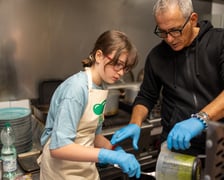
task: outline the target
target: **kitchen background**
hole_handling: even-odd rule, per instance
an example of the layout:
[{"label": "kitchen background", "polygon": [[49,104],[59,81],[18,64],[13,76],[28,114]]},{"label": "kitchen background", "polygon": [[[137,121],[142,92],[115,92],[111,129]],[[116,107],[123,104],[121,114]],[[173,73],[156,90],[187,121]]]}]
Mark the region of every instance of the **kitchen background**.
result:
[{"label": "kitchen background", "polygon": [[[38,86],[41,81],[52,79],[64,79],[82,69],[81,60],[87,57],[92,48],[97,37],[104,31],[110,29],[116,29],[126,32],[136,45],[139,51],[140,61],[138,65],[133,71],[135,78],[140,70],[144,67],[145,57],[154,45],[160,41],[153,33],[155,25],[152,13],[152,8],[155,0],[0,0],[0,101],[7,101],[26,98],[33,99],[38,98]],[[223,1],[193,0],[195,11],[199,13],[199,19],[205,17],[214,21],[217,26],[222,25],[222,16],[220,15],[223,11]],[[213,19],[211,15],[217,13],[217,17]]]}]

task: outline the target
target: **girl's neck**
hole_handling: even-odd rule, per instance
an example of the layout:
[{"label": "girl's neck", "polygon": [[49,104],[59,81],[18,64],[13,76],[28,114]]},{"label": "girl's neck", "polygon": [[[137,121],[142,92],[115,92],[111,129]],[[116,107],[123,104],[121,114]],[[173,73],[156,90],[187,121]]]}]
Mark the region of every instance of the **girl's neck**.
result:
[{"label": "girl's neck", "polygon": [[92,75],[92,79],[93,83],[97,85],[97,86],[101,86],[102,84],[102,80],[99,75],[95,68],[94,67],[94,66],[90,68],[90,70]]}]

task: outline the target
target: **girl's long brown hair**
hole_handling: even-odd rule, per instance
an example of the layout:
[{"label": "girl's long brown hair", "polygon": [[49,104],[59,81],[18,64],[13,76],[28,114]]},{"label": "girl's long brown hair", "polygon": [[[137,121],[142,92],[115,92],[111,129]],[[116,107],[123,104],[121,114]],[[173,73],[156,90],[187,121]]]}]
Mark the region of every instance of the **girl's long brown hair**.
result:
[{"label": "girl's long brown hair", "polygon": [[117,30],[108,30],[100,35],[95,43],[94,47],[90,54],[88,58],[87,58],[82,61],[83,67],[91,67],[94,63],[95,65],[95,55],[98,49],[102,51],[104,55],[108,55],[114,51],[116,52],[114,57],[113,60],[108,63],[108,64],[112,64],[112,65],[117,63],[120,55],[124,52],[128,54],[128,58],[126,62],[126,66],[127,66],[131,69],[137,65],[138,61],[138,56],[136,47],[131,42],[125,33],[122,32]]}]

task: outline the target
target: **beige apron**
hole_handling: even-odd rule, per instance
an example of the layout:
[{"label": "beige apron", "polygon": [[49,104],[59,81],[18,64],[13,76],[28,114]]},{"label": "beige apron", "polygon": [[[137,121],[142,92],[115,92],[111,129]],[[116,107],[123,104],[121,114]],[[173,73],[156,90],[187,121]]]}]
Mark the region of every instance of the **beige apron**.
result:
[{"label": "beige apron", "polygon": [[[51,157],[49,149],[50,140],[48,140],[43,149],[43,152],[40,158],[40,180],[100,180],[99,175],[96,167],[94,162],[78,162],[63,160],[56,159]],[[77,135],[74,142],[81,145],[89,147],[94,147],[95,132],[98,125],[104,121],[103,113],[105,102],[107,96],[108,90],[102,90],[92,89],[92,83],[91,72],[88,68],[86,71],[88,76],[88,83],[89,89],[88,102],[86,108],[78,126]]]}]

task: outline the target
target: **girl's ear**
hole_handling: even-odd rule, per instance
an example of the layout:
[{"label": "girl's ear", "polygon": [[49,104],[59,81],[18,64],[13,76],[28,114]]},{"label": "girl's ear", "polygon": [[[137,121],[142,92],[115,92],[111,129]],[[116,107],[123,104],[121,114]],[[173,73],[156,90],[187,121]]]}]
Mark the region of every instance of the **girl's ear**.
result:
[{"label": "girl's ear", "polygon": [[97,50],[95,54],[95,59],[97,63],[99,63],[103,57],[104,56],[102,51],[101,50]]}]

